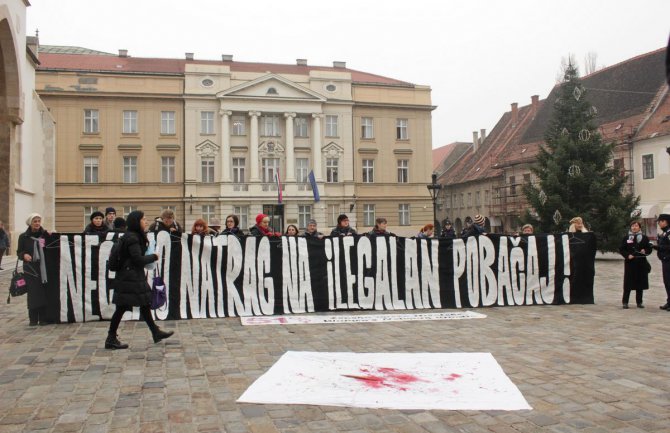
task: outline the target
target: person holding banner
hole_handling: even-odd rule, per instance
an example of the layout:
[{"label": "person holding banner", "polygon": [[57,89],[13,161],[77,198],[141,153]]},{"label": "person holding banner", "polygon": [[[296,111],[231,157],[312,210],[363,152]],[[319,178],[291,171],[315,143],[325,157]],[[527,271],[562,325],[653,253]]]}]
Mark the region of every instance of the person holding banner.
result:
[{"label": "person holding banner", "polygon": [[144,255],[149,247],[149,241],[146,234],[148,224],[143,212],[138,210],[130,213],[127,218],[127,232],[121,240],[122,244],[120,252],[121,268],[116,274],[115,282],[115,289],[112,301],[116,305],[116,309],[111,319],[107,338],[105,342],[105,349],[127,349],[128,345],[119,341],[117,333],[121,320],[125,312],[131,311],[133,307],[139,307],[140,313],[152,333],[154,344],[173,335],[173,331],[163,331],[154,322],[150,307],[151,299],[151,288],[147,282],[145,271],[145,265],[152,264],[160,258],[155,254]]},{"label": "person holding banner", "polygon": [[289,225],[288,225],[284,235],[287,236],[299,236],[299,230],[296,225],[291,224]]},{"label": "person holding banner", "polygon": [[174,211],[170,209],[166,209],[161,213],[161,217],[155,219],[154,223],[149,227],[149,231],[150,231],[157,235],[160,231],[167,231],[172,235],[177,237],[181,237],[182,232],[182,228],[176,220]]},{"label": "person holding banner", "polygon": [[371,231],[367,233],[370,236],[388,236],[390,235],[395,236],[394,234],[386,230],[387,226],[387,218],[380,217],[375,219],[375,225]]},{"label": "person holding banner", "polygon": [[225,229],[220,233],[226,235],[232,235],[239,236],[243,234],[239,228],[239,216],[232,214],[226,217],[225,222]]},{"label": "person holding banner", "polygon": [[104,223],[104,216],[102,212],[98,211],[94,211],[90,216],[90,222],[84,230],[84,235],[92,235],[105,234],[110,231]]},{"label": "person holding banner", "polygon": [[209,234],[209,230],[206,222],[204,219],[200,218],[195,221],[192,227],[191,235],[197,235],[204,236]]},{"label": "person holding banner", "polygon": [[18,241],[17,256],[17,260],[23,260],[23,267],[26,284],[28,289],[27,296],[27,302],[29,321],[29,326],[45,325],[49,323],[46,316],[47,310],[47,296],[46,292],[47,276],[47,267],[44,250],[46,246],[46,237],[50,234],[41,225],[42,218],[40,214],[34,213],[27,218],[26,223],[28,227],[25,232],[20,235]]},{"label": "person holding banner", "polygon": [[340,214],[337,219],[337,226],[332,229],[330,236],[350,236],[357,235],[356,230],[349,225],[349,217],[345,214]]},{"label": "person holding banner", "polygon": [[638,308],[644,308],[643,301],[643,291],[649,289],[648,274],[651,269],[650,265],[646,257],[651,253],[653,248],[647,236],[641,233],[641,224],[638,220],[630,223],[630,231],[623,239],[620,246],[619,251],[625,260],[624,269],[623,294],[622,301],[623,309],[627,309],[631,290],[636,290],[636,303]]},{"label": "person holding banner", "polygon": [[433,237],[434,229],[434,225],[429,223],[422,227],[420,231],[416,237],[418,238],[425,239],[431,238]]},{"label": "person holding banner", "polygon": [[267,215],[261,213],[256,216],[256,225],[250,228],[250,235],[255,236],[275,236],[280,237],[282,233],[275,233],[269,226],[270,219],[268,215]]},{"label": "person holding banner", "polygon": [[657,219],[657,223],[662,232],[658,235],[657,254],[658,258],[661,259],[663,280],[667,297],[666,298],[666,303],[659,308],[670,311],[670,214],[660,214]]},{"label": "person holding banner", "polygon": [[570,221],[570,225],[568,231],[568,232],[572,233],[577,232],[588,232],[588,230],[585,226],[582,218],[578,216],[573,218]]},{"label": "person holding banner", "polygon": [[323,233],[319,232],[317,229],[317,224],[316,220],[312,219],[311,218],[308,222],[307,227],[305,231],[302,236],[306,237],[310,238],[309,237],[317,239],[321,239],[324,237]]}]

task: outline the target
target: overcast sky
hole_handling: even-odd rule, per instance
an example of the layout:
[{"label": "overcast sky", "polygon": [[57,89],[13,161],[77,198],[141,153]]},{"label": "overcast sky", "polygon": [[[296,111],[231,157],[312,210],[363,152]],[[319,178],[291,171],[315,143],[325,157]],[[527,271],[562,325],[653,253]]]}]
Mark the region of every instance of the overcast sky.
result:
[{"label": "overcast sky", "polygon": [[635,1],[629,0],[509,0],[505,1],[343,0],[336,1],[300,0],[235,2],[223,0],[30,0],[32,6],[28,8],[27,33],[31,36],[38,28],[41,44],[79,46],[115,53],[121,48],[128,49],[131,56],[183,58],[185,52],[194,52],[196,59],[220,59],[221,54],[233,54],[234,60],[293,64],[297,58],[307,58],[309,64],[331,66],[333,60],[347,61],[347,67],[432,87],[432,103],[438,107],[433,113],[433,148],[455,141],[472,141],[472,131],[484,128],[490,131],[502,114],[510,109],[510,103],[529,104],[531,95],[537,94],[544,99],[555,83],[562,59],[572,53],[581,67],[588,52],[596,53],[598,66],[613,65],[628,58],[666,46],[670,29],[670,0]]}]

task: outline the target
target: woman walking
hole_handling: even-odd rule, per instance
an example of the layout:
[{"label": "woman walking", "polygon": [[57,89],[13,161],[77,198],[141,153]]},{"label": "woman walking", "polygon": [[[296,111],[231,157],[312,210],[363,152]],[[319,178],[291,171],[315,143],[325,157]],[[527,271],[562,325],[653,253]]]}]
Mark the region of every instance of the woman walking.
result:
[{"label": "woman walking", "polygon": [[111,319],[108,336],[105,342],[105,349],[127,349],[128,345],[120,342],[117,335],[117,331],[123,315],[126,311],[130,311],[135,306],[140,307],[140,312],[142,317],[151,331],[154,344],[173,335],[173,331],[163,331],[154,322],[150,307],[151,295],[151,289],[146,279],[144,266],[158,260],[158,256],[154,254],[146,254],[149,244],[145,231],[148,225],[147,221],[142,211],[132,211],[127,218],[127,232],[121,240],[122,244],[120,252],[121,268],[116,274],[113,299],[116,309]]},{"label": "woman walking", "polygon": [[643,301],[643,291],[649,289],[648,278],[648,273],[650,270],[650,265],[646,257],[652,253],[652,245],[646,235],[642,234],[641,229],[641,225],[639,221],[633,221],[630,225],[630,231],[623,239],[620,246],[619,251],[625,260],[622,304],[624,309],[628,309],[628,304],[631,290],[636,290],[636,303],[638,308],[644,308]]},{"label": "woman walking", "polygon": [[27,230],[18,237],[17,260],[23,260],[23,267],[27,288],[28,286],[27,298],[27,302],[29,321],[29,326],[45,325],[49,323],[46,316],[47,304],[46,286],[47,280],[47,270],[44,250],[46,246],[46,238],[49,234],[41,225],[41,215],[34,213],[27,218],[26,223],[28,226]]}]

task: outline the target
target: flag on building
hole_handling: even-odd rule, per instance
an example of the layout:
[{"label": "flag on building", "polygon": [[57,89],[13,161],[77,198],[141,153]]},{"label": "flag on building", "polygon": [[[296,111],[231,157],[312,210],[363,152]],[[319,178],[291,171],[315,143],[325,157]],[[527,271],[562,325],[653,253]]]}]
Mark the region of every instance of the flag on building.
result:
[{"label": "flag on building", "polygon": [[282,187],[280,177],[278,169],[275,173],[275,181],[277,186],[278,196],[278,203],[282,205],[283,198]]},{"label": "flag on building", "polygon": [[315,203],[320,201],[320,197],[318,189],[318,185],[317,185],[313,171],[310,171],[308,177],[313,193]]}]

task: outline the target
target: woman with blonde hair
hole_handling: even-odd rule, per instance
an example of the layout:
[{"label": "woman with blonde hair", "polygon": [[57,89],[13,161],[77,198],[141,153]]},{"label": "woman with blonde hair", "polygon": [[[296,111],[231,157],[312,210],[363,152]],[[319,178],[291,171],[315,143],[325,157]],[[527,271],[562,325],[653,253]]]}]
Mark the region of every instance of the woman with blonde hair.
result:
[{"label": "woman with blonde hair", "polygon": [[578,216],[576,217],[575,217],[570,220],[570,224],[571,224],[568,230],[568,232],[574,233],[575,232],[587,232],[589,231],[585,226],[582,218]]}]

